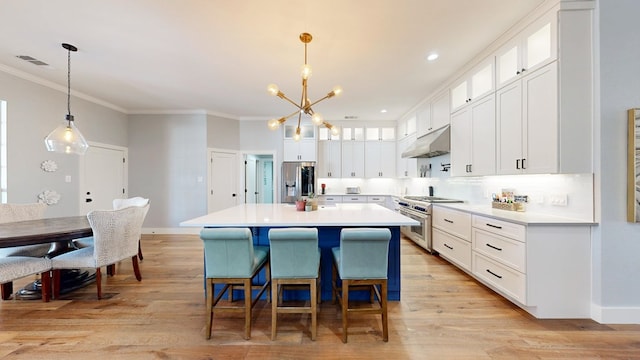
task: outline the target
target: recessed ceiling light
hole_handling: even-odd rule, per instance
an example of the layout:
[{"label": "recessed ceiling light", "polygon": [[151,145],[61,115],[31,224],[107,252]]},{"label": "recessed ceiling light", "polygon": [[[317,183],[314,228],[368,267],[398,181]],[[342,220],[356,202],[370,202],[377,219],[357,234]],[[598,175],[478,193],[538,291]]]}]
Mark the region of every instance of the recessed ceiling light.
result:
[{"label": "recessed ceiling light", "polygon": [[433,61],[435,60],[440,56],[436,53],[432,53],[428,55],[427,58],[428,61]]},{"label": "recessed ceiling light", "polygon": [[387,111],[386,109],[383,109],[379,112],[384,113],[388,112]]}]

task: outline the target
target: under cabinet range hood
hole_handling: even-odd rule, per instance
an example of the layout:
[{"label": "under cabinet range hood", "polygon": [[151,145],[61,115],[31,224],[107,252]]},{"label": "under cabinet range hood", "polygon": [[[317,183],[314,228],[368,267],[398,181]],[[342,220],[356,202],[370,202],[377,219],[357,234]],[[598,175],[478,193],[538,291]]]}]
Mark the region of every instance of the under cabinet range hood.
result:
[{"label": "under cabinet range hood", "polygon": [[427,158],[439,156],[450,152],[450,126],[448,125],[419,138],[404,151],[401,155],[402,158]]}]

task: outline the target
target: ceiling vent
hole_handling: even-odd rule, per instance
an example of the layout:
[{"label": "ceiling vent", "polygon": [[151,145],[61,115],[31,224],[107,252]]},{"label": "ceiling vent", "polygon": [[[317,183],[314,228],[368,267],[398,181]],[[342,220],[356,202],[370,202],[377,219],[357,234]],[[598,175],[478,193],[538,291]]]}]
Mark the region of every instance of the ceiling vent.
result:
[{"label": "ceiling vent", "polygon": [[35,65],[42,66],[46,66],[50,65],[46,63],[30,56],[24,55],[18,55],[17,58],[18,58],[31,63]]},{"label": "ceiling vent", "polygon": [[349,120],[353,120],[358,119],[358,116],[352,115],[348,115],[344,116],[344,119]]}]

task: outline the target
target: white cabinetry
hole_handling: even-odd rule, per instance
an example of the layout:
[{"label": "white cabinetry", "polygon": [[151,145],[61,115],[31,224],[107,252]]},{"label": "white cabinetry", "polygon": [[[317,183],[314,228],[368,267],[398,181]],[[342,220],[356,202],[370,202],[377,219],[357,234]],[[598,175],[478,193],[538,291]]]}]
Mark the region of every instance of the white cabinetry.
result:
[{"label": "white cabinetry", "polygon": [[416,134],[413,134],[402,139],[397,142],[397,147],[396,158],[397,160],[396,177],[407,178],[417,177],[417,158],[402,158],[401,156],[404,151],[412,144],[416,141]]},{"label": "white cabinetry", "polygon": [[414,116],[407,118],[398,121],[397,129],[398,127],[397,135],[397,139],[401,139],[405,137],[416,133],[416,118],[417,117]]},{"label": "white cabinetry", "polygon": [[590,227],[586,225],[539,224],[526,226],[508,221],[477,215],[472,216],[472,241],[473,245],[472,274],[476,278],[538,318],[590,318]]},{"label": "white cabinetry", "polygon": [[495,155],[495,94],[491,94],[474,101],[451,116],[451,176],[477,176],[494,174],[496,166]]},{"label": "white cabinetry", "polygon": [[318,200],[319,204],[332,204],[341,203],[342,201],[342,196],[340,195],[319,195]]},{"label": "white cabinetry", "polygon": [[340,178],[341,176],[342,159],[341,142],[333,140],[326,140],[322,141],[319,141],[318,172],[318,177],[323,177]]},{"label": "white cabinetry", "polygon": [[396,143],[391,141],[367,141],[365,144],[365,177],[372,178],[384,177],[389,178],[395,177],[395,157]]},{"label": "white cabinetry", "polygon": [[315,127],[309,124],[300,124],[300,140],[296,141],[294,137],[297,125],[285,125],[284,128],[283,153],[283,161],[317,161],[316,146]]},{"label": "white cabinetry", "polygon": [[367,201],[367,196],[363,195],[346,195],[342,196],[342,202],[347,203],[366,203]]},{"label": "white cabinetry", "polygon": [[549,14],[534,22],[518,35],[500,49],[496,55],[496,69],[497,87],[499,88],[520,77],[556,59],[557,57],[557,18],[555,12],[550,12]]},{"label": "white cabinetry", "polygon": [[342,142],[342,178],[363,178],[365,175],[365,141],[345,141]]},{"label": "white cabinetry", "polygon": [[431,102],[431,106],[430,127],[428,128],[428,132],[431,132],[441,128],[446,125],[450,124],[450,101],[449,90],[442,92],[435,96]]},{"label": "white cabinetry", "polygon": [[464,270],[471,271],[471,215],[465,212],[434,206],[432,214],[432,243],[433,249],[443,257],[454,263]]},{"label": "white cabinetry", "polygon": [[432,130],[431,119],[431,103],[427,102],[421,105],[420,105],[416,112],[416,136],[419,137],[423,136],[427,134]]},{"label": "white cabinetry", "polygon": [[491,93],[495,89],[494,84],[494,58],[493,56],[483,62],[462,79],[462,80],[453,86],[451,90],[451,111],[454,112],[467,104],[471,103],[485,95]]},{"label": "white cabinetry", "polygon": [[555,62],[525,76],[521,79],[498,90],[496,103],[497,151],[497,174],[544,173],[555,173],[559,171],[558,160],[559,139],[558,110],[558,86],[557,65]]}]

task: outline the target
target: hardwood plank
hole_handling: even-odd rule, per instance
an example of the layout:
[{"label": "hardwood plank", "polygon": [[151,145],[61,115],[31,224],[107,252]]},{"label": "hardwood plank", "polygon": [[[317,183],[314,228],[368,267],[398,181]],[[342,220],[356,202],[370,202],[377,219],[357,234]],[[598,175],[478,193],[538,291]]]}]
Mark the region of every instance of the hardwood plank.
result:
[{"label": "hardwood plank", "polygon": [[[603,325],[590,320],[538,320],[438,257],[431,255],[407,240],[402,240],[402,302],[389,302],[389,343],[382,342],[380,320],[374,316],[361,316],[350,319],[349,342],[342,345],[340,315],[336,305],[324,301],[319,307],[317,341],[309,340],[309,315],[285,314],[278,316],[278,340],[270,341],[270,304],[260,300],[254,310],[251,341],[243,340],[243,322],[240,313],[214,317],[212,340],[207,341],[204,336],[205,320],[202,244],[197,236],[173,235],[144,235],[142,240],[146,258],[140,262],[143,281],[135,281],[131,261],[124,261],[116,267],[116,276],[103,278],[104,299],[96,300],[94,284],[64,296],[64,299],[49,302],[10,300],[0,302],[0,357],[10,359],[85,359],[89,357],[128,359],[291,359],[305,358],[326,359],[427,359],[628,359],[640,357],[640,325]],[[34,279],[30,276],[15,283],[15,290]]]}]

